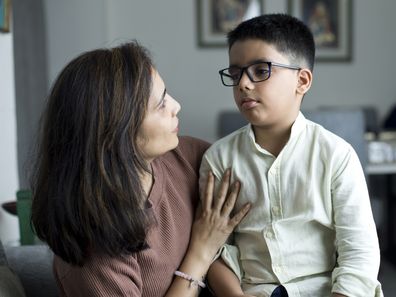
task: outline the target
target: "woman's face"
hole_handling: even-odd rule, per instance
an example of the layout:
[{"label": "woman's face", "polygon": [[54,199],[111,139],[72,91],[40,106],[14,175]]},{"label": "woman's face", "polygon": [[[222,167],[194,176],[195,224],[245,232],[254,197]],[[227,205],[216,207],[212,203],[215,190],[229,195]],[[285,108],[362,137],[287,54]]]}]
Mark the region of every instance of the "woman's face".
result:
[{"label": "woman's face", "polygon": [[178,143],[178,120],[177,115],[180,110],[180,104],[167,93],[164,83],[158,72],[153,69],[153,88],[148,103],[147,111],[139,132],[138,140],[138,144],[146,161],[150,162],[155,158],[177,147]]}]

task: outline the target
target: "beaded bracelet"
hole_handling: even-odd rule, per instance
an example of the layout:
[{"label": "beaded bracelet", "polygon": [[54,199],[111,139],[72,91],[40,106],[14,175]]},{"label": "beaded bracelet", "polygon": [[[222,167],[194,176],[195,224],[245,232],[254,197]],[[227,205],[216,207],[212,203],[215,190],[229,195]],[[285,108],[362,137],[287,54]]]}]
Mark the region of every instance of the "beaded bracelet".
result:
[{"label": "beaded bracelet", "polygon": [[190,282],[190,286],[205,288],[206,287],[205,283],[199,280],[195,279],[191,276],[187,274],[180,271],[175,271],[174,274],[175,275],[189,281]]}]

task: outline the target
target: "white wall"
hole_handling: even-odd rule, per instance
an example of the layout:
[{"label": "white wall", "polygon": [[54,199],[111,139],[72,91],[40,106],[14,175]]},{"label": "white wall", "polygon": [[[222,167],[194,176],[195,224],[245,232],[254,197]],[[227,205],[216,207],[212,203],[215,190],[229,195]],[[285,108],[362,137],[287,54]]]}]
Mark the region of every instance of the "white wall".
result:
[{"label": "white wall", "polygon": [[104,5],[105,1],[114,1],[108,0],[43,0],[47,38],[47,50],[48,60],[47,60],[49,80],[49,87],[62,67],[77,55],[85,51],[105,45],[106,27]]},{"label": "white wall", "polygon": [[[221,86],[217,71],[228,64],[227,48],[197,48],[196,0],[185,1],[125,0],[92,0],[76,1],[46,0],[49,56],[49,78],[51,82],[65,62],[80,52],[89,48],[114,45],[135,37],[152,52],[156,65],[167,85],[167,89],[182,105],[180,129],[182,134],[188,134],[212,141],[216,138],[216,121],[219,111],[234,108],[231,90]],[[380,116],[383,117],[396,100],[396,85],[393,81],[396,64],[393,57],[396,50],[396,35],[394,31],[394,13],[396,9],[396,0],[360,0],[353,2],[353,61],[348,63],[317,63],[315,70],[313,87],[304,100],[304,110],[326,105],[334,106],[373,105],[377,107]],[[265,0],[265,12],[286,12],[286,0]]]},{"label": "white wall", "polygon": [[[8,33],[4,34],[0,33],[0,132],[1,136],[0,151],[0,204],[9,201],[15,200],[18,187],[17,160],[16,120],[15,101],[14,76],[14,71],[12,39],[12,33]],[[18,221],[16,216],[9,214],[0,207],[0,238],[3,243],[8,244],[15,244],[19,237]]]}]

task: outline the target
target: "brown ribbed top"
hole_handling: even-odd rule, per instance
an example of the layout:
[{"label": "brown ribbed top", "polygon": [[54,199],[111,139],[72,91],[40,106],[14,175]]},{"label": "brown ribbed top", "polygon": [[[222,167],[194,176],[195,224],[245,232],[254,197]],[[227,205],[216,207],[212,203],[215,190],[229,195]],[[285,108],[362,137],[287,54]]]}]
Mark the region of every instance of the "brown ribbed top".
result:
[{"label": "brown ribbed top", "polygon": [[179,146],[174,150],[157,159],[153,163],[154,183],[149,198],[157,223],[151,230],[148,236],[149,249],[129,256],[115,258],[95,256],[91,257],[83,267],[72,266],[55,256],[54,263],[54,270],[61,296],[76,297],[101,296],[126,296],[159,297],[165,294],[173,279],[173,273],[179,267],[188,246],[195,205],[199,199],[198,182],[199,167],[202,155],[208,146],[205,142],[189,137],[180,137]]}]

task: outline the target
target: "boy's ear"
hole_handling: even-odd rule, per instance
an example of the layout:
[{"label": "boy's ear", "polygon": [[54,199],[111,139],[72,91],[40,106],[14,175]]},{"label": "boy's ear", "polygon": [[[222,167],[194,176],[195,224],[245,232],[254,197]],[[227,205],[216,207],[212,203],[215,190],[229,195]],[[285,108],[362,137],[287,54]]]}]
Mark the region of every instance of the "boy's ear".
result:
[{"label": "boy's ear", "polygon": [[305,68],[304,68],[299,71],[299,74],[297,88],[297,93],[303,95],[310,89],[312,82],[313,77],[312,73],[309,69]]}]

